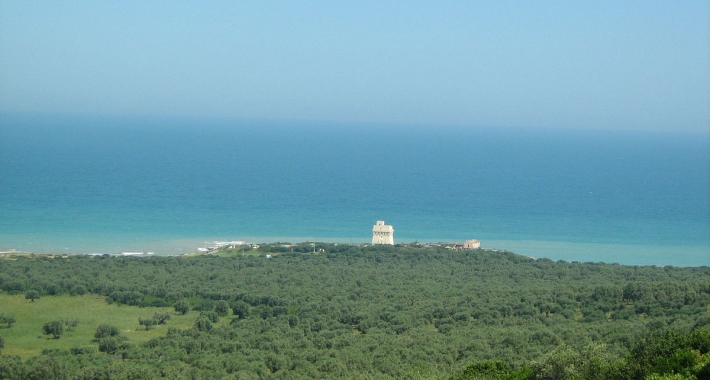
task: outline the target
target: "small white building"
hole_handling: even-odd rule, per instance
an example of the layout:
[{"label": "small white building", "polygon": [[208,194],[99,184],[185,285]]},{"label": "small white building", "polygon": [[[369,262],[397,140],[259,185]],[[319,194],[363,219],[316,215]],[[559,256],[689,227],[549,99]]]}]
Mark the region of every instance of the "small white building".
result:
[{"label": "small white building", "polygon": [[463,249],[477,249],[481,247],[481,245],[480,241],[475,239],[470,239],[472,240],[468,240],[463,243]]},{"label": "small white building", "polygon": [[381,244],[394,245],[394,241],[393,236],[394,230],[391,225],[386,225],[384,221],[377,221],[373,228],[373,234],[372,245]]}]

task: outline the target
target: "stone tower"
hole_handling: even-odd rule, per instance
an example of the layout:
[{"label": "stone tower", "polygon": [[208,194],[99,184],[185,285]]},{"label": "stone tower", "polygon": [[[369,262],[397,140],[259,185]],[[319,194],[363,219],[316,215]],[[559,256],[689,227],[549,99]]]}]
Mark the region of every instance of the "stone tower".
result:
[{"label": "stone tower", "polygon": [[385,221],[377,221],[373,228],[373,235],[372,244],[383,244],[394,245],[394,241],[393,236],[394,230],[391,225],[385,225]]}]

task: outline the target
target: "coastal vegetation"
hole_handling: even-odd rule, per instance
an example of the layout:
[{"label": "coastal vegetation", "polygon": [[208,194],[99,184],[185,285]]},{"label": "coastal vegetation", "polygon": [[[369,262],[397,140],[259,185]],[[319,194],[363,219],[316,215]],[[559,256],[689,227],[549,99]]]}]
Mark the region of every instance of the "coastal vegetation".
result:
[{"label": "coastal vegetation", "polygon": [[238,248],[192,257],[148,257],[15,255],[0,261],[0,378],[150,379],[155,378],[302,379],[312,378],[385,379],[664,379],[704,379],[710,375],[710,268],[647,267],[534,259],[504,251],[447,249],[439,246],[366,246],[308,243],[299,245],[277,244]]}]

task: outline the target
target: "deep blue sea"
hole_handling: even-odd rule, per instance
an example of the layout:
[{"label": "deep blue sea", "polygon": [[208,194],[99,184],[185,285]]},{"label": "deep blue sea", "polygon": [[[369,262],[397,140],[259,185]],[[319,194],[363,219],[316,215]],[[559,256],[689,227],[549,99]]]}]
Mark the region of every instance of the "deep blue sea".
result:
[{"label": "deep blue sea", "polygon": [[215,120],[127,118],[33,117],[18,115],[0,116],[0,249],[39,252],[112,253],[127,251],[153,251],[160,255],[193,252],[207,240],[244,240],[248,242],[299,241],[369,242],[374,221],[383,220],[395,227],[395,242],[432,242],[480,239],[483,246],[556,260],[644,265],[710,266],[710,133],[685,133],[590,130],[549,130],[518,128],[440,128],[420,126],[310,124],[303,122],[279,123]]}]

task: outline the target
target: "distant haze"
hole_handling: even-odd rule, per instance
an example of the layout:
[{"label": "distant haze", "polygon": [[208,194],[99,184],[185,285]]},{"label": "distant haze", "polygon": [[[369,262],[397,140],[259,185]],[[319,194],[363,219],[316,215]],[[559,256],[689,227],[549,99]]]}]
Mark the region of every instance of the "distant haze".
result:
[{"label": "distant haze", "polygon": [[672,130],[696,131],[710,129],[710,1],[700,1],[492,2],[387,2],[375,1],[331,2],[141,2],[137,1],[95,2],[0,1],[0,113],[216,117],[243,119],[416,124],[420,125],[489,126]]}]

